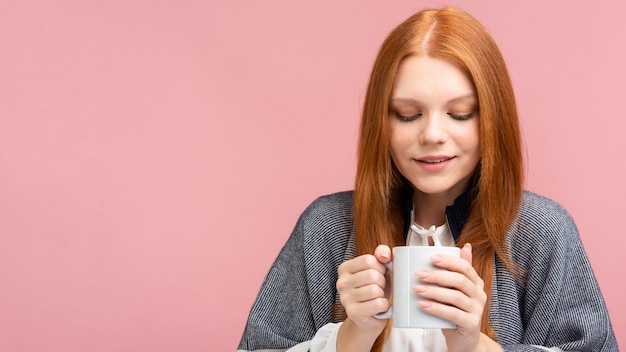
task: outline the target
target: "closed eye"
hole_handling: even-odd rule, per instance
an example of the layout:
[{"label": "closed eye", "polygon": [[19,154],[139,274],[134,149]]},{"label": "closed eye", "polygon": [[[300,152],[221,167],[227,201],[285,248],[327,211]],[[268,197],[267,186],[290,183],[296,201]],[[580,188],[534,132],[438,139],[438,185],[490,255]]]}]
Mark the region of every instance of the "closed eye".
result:
[{"label": "closed eye", "polygon": [[413,121],[417,119],[422,116],[422,113],[420,113],[410,116],[406,116],[396,113],[393,114],[401,121],[408,122]]},{"label": "closed eye", "polygon": [[454,119],[462,121],[467,120],[468,120],[475,116],[475,112],[471,112],[471,113],[463,115],[448,113],[448,115]]}]

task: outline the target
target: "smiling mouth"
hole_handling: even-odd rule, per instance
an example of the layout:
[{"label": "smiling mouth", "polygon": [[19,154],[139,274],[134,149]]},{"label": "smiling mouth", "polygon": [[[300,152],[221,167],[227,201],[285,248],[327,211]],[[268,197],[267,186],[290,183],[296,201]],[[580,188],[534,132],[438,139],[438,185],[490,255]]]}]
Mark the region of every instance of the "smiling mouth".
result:
[{"label": "smiling mouth", "polygon": [[421,159],[417,161],[430,164],[435,164],[447,161],[453,159],[452,157],[450,158],[432,159],[433,160],[429,159],[427,160]]}]

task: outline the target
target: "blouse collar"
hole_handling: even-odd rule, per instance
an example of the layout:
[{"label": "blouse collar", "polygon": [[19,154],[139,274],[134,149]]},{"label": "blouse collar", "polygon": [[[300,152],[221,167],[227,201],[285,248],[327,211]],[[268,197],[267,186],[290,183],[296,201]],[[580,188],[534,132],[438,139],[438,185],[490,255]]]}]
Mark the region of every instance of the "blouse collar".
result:
[{"label": "blouse collar", "polygon": [[[470,189],[473,187],[469,187],[466,191],[457,197],[451,206],[447,206],[445,211],[446,213],[447,222],[455,242],[458,242],[462,230],[466,222],[469,212],[471,200],[470,199]],[[413,220],[411,216],[413,208],[413,200],[412,202],[413,190],[406,192],[402,198],[402,202],[404,225],[404,239],[406,242],[409,230]]]}]

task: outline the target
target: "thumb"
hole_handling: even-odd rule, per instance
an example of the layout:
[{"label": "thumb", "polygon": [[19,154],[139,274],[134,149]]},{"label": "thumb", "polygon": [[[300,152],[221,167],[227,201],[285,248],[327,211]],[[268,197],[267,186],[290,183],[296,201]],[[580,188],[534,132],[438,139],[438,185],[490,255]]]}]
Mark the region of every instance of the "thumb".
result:
[{"label": "thumb", "polygon": [[389,263],[391,260],[391,250],[389,246],[385,245],[378,245],[374,252],[374,255],[379,262],[383,264]]},{"label": "thumb", "polygon": [[466,243],[461,250],[460,253],[461,258],[467,261],[471,264],[472,264],[473,255],[472,254],[472,247],[470,243]]}]

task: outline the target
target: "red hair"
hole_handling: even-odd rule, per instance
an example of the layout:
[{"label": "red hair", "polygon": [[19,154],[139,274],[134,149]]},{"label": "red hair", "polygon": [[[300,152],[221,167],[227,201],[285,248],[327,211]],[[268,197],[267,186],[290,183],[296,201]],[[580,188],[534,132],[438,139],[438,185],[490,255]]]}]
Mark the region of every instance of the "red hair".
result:
[{"label": "red hair", "polygon": [[[388,120],[389,102],[398,68],[404,58],[413,55],[425,55],[442,59],[454,64],[467,74],[477,92],[480,127],[481,160],[477,168],[469,215],[460,237],[458,246],[471,243],[473,247],[473,266],[485,283],[485,292],[490,297],[493,275],[494,255],[501,259],[510,271],[516,271],[506,245],[506,230],[517,215],[522,194],[523,170],[521,138],[516,105],[511,82],[502,56],[495,42],[483,26],[468,14],[458,9],[448,7],[438,10],[425,10],[415,14],[396,27],[382,44],[371,73],[363,108],[358,149],[358,159],[354,197],[354,214],[358,249],[361,254],[372,253],[378,244],[404,245],[403,223],[400,196],[412,187],[397,170],[390,157],[388,134]],[[491,337],[496,336],[488,321],[490,299],[483,314],[481,331]],[[373,350],[380,351],[389,327],[374,344]]]}]

